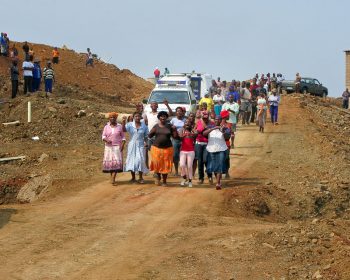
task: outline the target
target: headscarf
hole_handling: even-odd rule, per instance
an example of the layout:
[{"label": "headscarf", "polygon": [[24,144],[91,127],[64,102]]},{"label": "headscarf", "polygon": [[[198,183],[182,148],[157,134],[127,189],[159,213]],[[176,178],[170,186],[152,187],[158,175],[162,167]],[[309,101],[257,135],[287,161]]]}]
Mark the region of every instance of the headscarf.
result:
[{"label": "headscarf", "polygon": [[110,112],[109,114],[109,118],[113,118],[117,119],[118,115],[118,113],[114,112]]}]

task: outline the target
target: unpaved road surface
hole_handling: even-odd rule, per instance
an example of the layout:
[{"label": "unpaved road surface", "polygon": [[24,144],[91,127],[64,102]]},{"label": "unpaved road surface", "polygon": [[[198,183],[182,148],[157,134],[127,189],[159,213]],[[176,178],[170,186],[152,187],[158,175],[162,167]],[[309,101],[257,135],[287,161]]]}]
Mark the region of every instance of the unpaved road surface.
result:
[{"label": "unpaved road surface", "polygon": [[[255,125],[239,127],[236,140],[237,149],[231,150],[231,179],[225,179],[223,191],[216,191],[214,187],[207,184],[200,186],[196,185],[191,189],[178,186],[180,179],[171,177],[169,187],[154,186],[151,176],[146,176],[146,185],[128,185],[129,173],[119,176],[120,185],[114,188],[107,180],[79,191],[32,204],[1,206],[2,219],[0,225],[0,279],[42,280],[47,279],[255,279],[310,279],[319,273],[324,279],[349,279],[346,268],[349,244],[341,241],[348,225],[345,221],[334,235],[329,221],[335,217],[315,219],[313,194],[310,190],[308,198],[298,199],[305,187],[301,182],[306,174],[311,180],[320,176],[316,167],[311,165],[311,161],[320,160],[319,168],[323,168],[322,155],[312,143],[312,129],[300,121],[304,114],[297,101],[290,99],[288,103],[283,103],[280,110],[280,125],[275,127],[268,123],[265,134],[259,133]],[[297,162],[304,168],[290,168]],[[335,250],[343,245],[347,247],[343,250]],[[310,231],[315,232],[315,236],[309,236]],[[330,246],[323,246],[327,240]]]}]

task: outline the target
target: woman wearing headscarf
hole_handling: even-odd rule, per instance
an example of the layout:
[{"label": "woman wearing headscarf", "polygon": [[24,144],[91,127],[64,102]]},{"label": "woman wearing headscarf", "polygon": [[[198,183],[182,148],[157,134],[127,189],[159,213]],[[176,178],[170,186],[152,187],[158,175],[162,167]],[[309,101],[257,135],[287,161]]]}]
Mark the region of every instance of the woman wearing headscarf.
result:
[{"label": "woman wearing headscarf", "polygon": [[163,180],[162,185],[166,187],[168,173],[170,173],[172,168],[173,160],[174,149],[170,138],[178,139],[178,135],[177,130],[175,126],[168,123],[167,120],[169,116],[167,112],[163,111],[160,111],[157,116],[159,122],[151,130],[148,136],[150,138],[155,137],[153,144],[151,148],[151,159],[150,170],[154,172],[157,176],[156,184],[161,186],[161,179]]},{"label": "woman wearing headscarf", "polygon": [[208,158],[209,162],[208,167],[208,171],[214,173],[216,177],[217,182],[216,187],[217,190],[221,190],[221,182],[222,174],[225,174],[227,169],[226,162],[226,151],[228,148],[225,140],[229,140],[231,135],[231,130],[226,127],[221,125],[222,121],[221,116],[215,116],[215,124],[212,126],[208,126],[207,129],[203,132],[203,136],[208,137],[208,144],[206,148],[208,152]]},{"label": "woman wearing headscarf", "polygon": [[146,155],[145,155],[147,143],[148,129],[144,122],[141,122],[141,113],[136,111],[133,115],[133,121],[126,123],[127,116],[123,117],[122,127],[124,132],[128,132],[130,135],[130,139],[128,145],[128,149],[126,161],[125,171],[130,171],[132,176],[131,182],[133,183],[136,182],[136,171],[139,175],[138,183],[142,184],[144,183],[143,176],[144,173],[148,173],[148,170],[146,166]]},{"label": "woman wearing headscarf", "polygon": [[123,171],[123,160],[122,153],[124,148],[125,142],[125,136],[121,125],[117,123],[117,119],[118,115],[116,112],[110,112],[109,115],[109,121],[104,128],[102,135],[102,139],[105,143],[105,146],[103,162],[103,172],[111,174],[112,184],[116,186],[116,177],[117,173]]}]

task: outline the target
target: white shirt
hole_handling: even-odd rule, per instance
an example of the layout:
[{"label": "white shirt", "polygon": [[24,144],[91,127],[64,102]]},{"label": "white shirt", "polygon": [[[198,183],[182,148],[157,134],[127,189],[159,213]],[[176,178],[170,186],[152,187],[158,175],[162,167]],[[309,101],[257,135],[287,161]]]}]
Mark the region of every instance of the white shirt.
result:
[{"label": "white shirt", "polygon": [[239,104],[235,102],[231,103],[229,102],[225,102],[227,103],[223,104],[222,111],[227,110],[229,109],[234,111],[236,113],[229,112],[229,119],[226,121],[229,123],[237,124],[237,116],[239,112]]},{"label": "white shirt", "polygon": [[206,148],[208,152],[212,152],[210,153],[225,151],[227,150],[227,146],[222,132],[218,129],[215,129],[209,133],[208,142],[208,144]]},{"label": "white shirt", "polygon": [[214,95],[213,98],[214,103],[223,102],[225,101],[225,98],[221,95]]},{"label": "white shirt", "polygon": [[157,123],[158,125],[158,120],[157,115],[158,115],[157,111],[156,113],[149,112],[151,113],[147,113],[146,115],[148,123],[148,128],[149,132]]},{"label": "white shirt", "polygon": [[268,99],[270,105],[274,106],[278,106],[279,102],[279,96],[270,95]]},{"label": "white shirt", "polygon": [[[30,68],[33,69],[34,67],[33,63],[32,62],[24,61],[22,65],[22,69],[26,68]],[[24,70],[23,72],[23,76],[33,76],[33,74],[32,70]]]}]

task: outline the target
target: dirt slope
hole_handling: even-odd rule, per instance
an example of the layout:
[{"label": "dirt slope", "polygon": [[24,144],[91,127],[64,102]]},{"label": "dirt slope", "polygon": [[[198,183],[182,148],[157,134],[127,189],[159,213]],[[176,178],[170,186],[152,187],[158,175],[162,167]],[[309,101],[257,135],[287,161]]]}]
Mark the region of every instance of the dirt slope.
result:
[{"label": "dirt slope", "polygon": [[[268,123],[265,134],[259,134],[255,126],[239,126],[236,149],[232,151],[231,168],[232,179],[226,180],[224,191],[217,191],[208,185],[191,189],[178,187],[178,179],[172,177],[168,188],[153,186],[151,177],[147,177],[147,185],[128,185],[129,174],[119,176],[120,183],[119,187],[112,187],[105,177],[99,177],[102,181],[90,187],[68,194],[57,190],[55,197],[48,195],[45,199],[30,205],[5,205],[0,207],[1,218],[0,229],[0,273],[4,279],[197,279],[350,279],[349,261],[350,257],[349,218],[350,180],[348,152],[348,114],[315,99],[290,96],[282,96],[280,126],[273,127]],[[322,119],[324,110],[332,111],[332,116]],[[66,182],[65,188],[77,188],[73,182]]]},{"label": "dirt slope", "polygon": [[[152,88],[152,84],[135,75],[129,70],[125,69],[121,70],[114,65],[105,63],[95,59],[95,68],[85,67],[85,54],[81,54],[71,50],[63,49],[59,49],[60,55],[60,63],[53,66],[56,74],[57,85],[71,88],[75,91],[76,90],[93,92],[98,95],[106,96],[115,96],[117,101],[126,102],[126,105],[136,100],[138,103],[143,97],[147,96]],[[41,59],[41,66],[44,67],[47,60],[51,60],[53,47],[41,44],[28,43],[33,47],[34,53],[34,57]],[[8,80],[9,71],[8,70],[10,63],[6,58],[0,57],[0,75],[2,82]],[[16,43],[20,56],[20,65],[23,60],[22,43]]]}]

